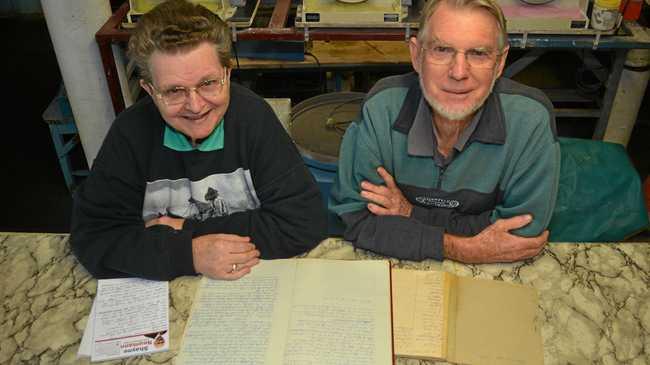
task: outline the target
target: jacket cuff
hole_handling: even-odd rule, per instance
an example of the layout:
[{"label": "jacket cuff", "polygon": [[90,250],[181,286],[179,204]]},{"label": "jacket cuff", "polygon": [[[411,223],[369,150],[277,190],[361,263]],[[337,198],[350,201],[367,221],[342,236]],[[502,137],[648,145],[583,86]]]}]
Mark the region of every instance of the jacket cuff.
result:
[{"label": "jacket cuff", "polygon": [[185,230],[185,223],[183,226],[183,230],[174,231],[175,239],[169,243],[174,246],[170,249],[173,253],[171,256],[170,268],[172,272],[172,277],[176,277],[188,275],[195,275],[197,274],[194,268],[192,249],[192,230]]},{"label": "jacket cuff", "polygon": [[440,261],[444,260],[443,244],[445,228],[440,227],[427,226],[423,227],[421,241],[421,258],[428,258]]}]

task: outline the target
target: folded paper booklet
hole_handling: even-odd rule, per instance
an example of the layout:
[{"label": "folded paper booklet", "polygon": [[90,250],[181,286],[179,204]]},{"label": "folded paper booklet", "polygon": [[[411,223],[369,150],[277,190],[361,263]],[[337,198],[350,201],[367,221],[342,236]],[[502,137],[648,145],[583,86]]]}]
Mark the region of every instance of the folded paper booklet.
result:
[{"label": "folded paper booklet", "polygon": [[201,279],[185,331],[176,364],[319,364],[392,365],[390,265],[388,261],[346,261],[311,259],[285,259],[260,262],[247,276],[235,281]]},{"label": "folded paper booklet", "polygon": [[395,352],[396,356],[443,360],[454,363],[471,364],[497,364],[506,365],[543,364],[543,348],[539,327],[536,320],[538,298],[535,288],[497,281],[459,277],[446,272],[392,269],[393,329]]},{"label": "folded paper booklet", "polygon": [[168,303],[169,291],[168,282],[154,281],[136,278],[98,279],[97,294],[93,304],[78,352],[77,358],[90,357],[93,362],[102,361],[138,355],[144,355],[169,349],[169,326]]}]

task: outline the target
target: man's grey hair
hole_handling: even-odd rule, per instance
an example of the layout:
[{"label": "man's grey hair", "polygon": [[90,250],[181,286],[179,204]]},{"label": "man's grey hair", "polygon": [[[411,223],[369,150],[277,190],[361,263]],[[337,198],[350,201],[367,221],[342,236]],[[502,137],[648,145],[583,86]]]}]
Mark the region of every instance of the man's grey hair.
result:
[{"label": "man's grey hair", "polygon": [[508,43],[508,37],[507,33],[506,20],[500,7],[495,1],[491,0],[428,0],[421,13],[417,38],[420,44],[427,42],[429,34],[428,21],[437,8],[441,3],[445,2],[452,7],[459,8],[480,9],[484,9],[490,13],[495,18],[499,32],[497,35],[497,44],[499,51],[503,51]]}]

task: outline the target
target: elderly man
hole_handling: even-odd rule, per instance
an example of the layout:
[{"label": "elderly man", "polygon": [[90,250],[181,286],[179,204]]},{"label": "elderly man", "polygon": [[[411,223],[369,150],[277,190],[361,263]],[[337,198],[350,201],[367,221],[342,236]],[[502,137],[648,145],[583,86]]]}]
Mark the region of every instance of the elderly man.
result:
[{"label": "elderly man", "polygon": [[288,257],[310,250],[325,236],[326,216],[318,188],[290,139],[270,107],[263,99],[241,86],[230,82],[230,35],[227,25],[204,7],[181,0],[173,0],[159,5],[141,18],[129,44],[129,54],[141,71],[141,85],[148,95],[119,115],[109,131],[88,178],[76,192],[71,237],[74,252],[85,267],[98,278],[132,276],[163,280],[199,273],[215,278],[236,279],[248,273],[261,257],[267,259]]},{"label": "elderly man", "polygon": [[341,217],[346,226],[344,237],[358,247],[395,257],[414,260],[447,258],[468,263],[507,262],[533,257],[541,251],[549,234],[545,230],[550,220],[557,192],[560,152],[556,136],[552,105],[542,92],[500,77],[508,51],[505,20],[499,7],[491,0],[430,0],[423,12],[417,39],[412,38],[409,44],[412,63],[416,73],[387,78],[378,82],[368,94],[362,108],[361,120],[348,128],[341,147],[338,171],[330,200],[330,208]]}]

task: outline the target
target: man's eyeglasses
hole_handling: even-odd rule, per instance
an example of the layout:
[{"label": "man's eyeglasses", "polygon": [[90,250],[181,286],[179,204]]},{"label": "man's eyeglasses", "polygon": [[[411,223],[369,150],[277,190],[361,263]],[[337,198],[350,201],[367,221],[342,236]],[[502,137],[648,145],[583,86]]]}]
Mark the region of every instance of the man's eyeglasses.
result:
[{"label": "man's eyeglasses", "polygon": [[491,68],[495,65],[497,58],[501,54],[489,49],[477,48],[466,50],[458,50],[452,47],[431,41],[426,47],[422,45],[422,49],[425,53],[426,58],[428,62],[438,65],[450,65],[458,53],[463,53],[467,62],[472,68]]},{"label": "man's eyeglasses", "polygon": [[189,100],[191,91],[194,91],[203,98],[209,99],[219,95],[223,90],[226,82],[227,72],[222,79],[210,79],[202,81],[201,83],[194,87],[189,88],[181,87],[173,87],[166,90],[160,91],[151,83],[149,83],[156,92],[155,95],[161,99],[165,105],[169,106],[183,104]]}]

